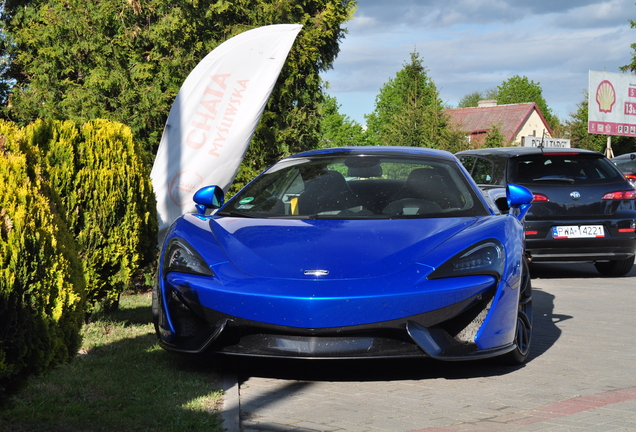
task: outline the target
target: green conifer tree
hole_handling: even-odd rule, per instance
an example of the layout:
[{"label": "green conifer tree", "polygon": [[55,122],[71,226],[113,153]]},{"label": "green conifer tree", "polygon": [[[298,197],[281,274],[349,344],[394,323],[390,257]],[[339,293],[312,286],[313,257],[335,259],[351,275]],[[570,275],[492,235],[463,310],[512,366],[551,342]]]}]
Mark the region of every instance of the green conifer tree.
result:
[{"label": "green conifer tree", "polygon": [[335,97],[327,95],[321,107],[320,140],[319,147],[332,147],[368,145],[367,136],[362,126],[345,115],[341,114],[339,111],[340,106]]},{"label": "green conifer tree", "polygon": [[502,132],[501,124],[493,124],[487,132],[484,140],[480,148],[493,148],[502,147],[506,145],[506,139]]},{"label": "green conifer tree", "polygon": [[465,148],[466,141],[462,133],[451,127],[448,116],[443,113],[444,109],[434,82],[428,75],[428,71],[418,53],[413,51],[409,63],[405,63],[403,68],[381,88],[380,92],[376,99],[374,112],[366,116],[369,142],[374,145],[413,146],[436,148],[452,151],[458,151]]},{"label": "green conifer tree", "polygon": [[206,0],[66,0],[7,0],[1,24],[7,38],[0,43],[13,60],[5,78],[17,80],[3,115],[23,126],[39,119],[71,120],[80,123],[99,118],[115,120],[131,127],[135,141],[141,144],[146,154],[148,164],[152,163],[170,108],[184,80],[203,57],[227,39],[252,28],[279,23],[298,23],[304,26],[292,48],[254,137],[245,161],[246,167],[242,172],[254,172],[291,153],[317,147],[318,111],[323,95],[320,73],[331,67],[339,51],[339,43],[347,31],[341,25],[353,16],[356,0],[246,0],[228,1]]}]

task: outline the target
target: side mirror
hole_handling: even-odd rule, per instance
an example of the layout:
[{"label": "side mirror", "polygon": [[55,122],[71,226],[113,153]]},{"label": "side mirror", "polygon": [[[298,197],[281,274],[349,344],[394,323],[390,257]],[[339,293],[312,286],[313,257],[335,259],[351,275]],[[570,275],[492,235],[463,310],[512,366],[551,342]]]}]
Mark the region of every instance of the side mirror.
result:
[{"label": "side mirror", "polygon": [[533,201],[534,197],[531,191],[523,186],[512,184],[508,184],[506,187],[506,198],[508,206],[513,210],[516,217],[521,221],[522,221],[531,206],[531,202]]},{"label": "side mirror", "polygon": [[207,209],[216,209],[221,207],[224,203],[224,191],[218,186],[207,186],[198,190],[193,197],[198,214],[205,215]]}]

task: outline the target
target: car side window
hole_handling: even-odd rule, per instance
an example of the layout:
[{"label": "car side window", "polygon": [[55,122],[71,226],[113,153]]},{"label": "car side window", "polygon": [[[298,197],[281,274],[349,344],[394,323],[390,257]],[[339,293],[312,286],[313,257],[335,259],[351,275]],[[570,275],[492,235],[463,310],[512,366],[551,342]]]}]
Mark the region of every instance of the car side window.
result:
[{"label": "car side window", "polygon": [[471,175],[472,177],[472,172],[473,170],[476,157],[472,156],[460,156],[459,159],[462,164],[464,167]]},{"label": "car side window", "polygon": [[624,172],[636,172],[636,159],[625,159],[621,160],[615,160],[613,161],[619,169],[620,169]]},{"label": "car side window", "polygon": [[476,158],[476,159],[472,174],[472,176],[476,183],[481,184],[493,184],[493,171],[494,163],[487,159],[480,158]]}]

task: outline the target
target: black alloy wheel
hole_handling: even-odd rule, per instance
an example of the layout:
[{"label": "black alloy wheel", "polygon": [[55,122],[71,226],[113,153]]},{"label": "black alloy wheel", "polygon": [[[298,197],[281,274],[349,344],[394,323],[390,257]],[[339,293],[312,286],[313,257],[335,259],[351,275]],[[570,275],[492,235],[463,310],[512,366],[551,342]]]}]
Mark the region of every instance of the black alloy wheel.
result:
[{"label": "black alloy wheel", "polygon": [[517,317],[517,323],[515,335],[515,340],[516,348],[512,351],[499,357],[500,363],[508,365],[520,365],[526,362],[529,355],[531,344],[533,318],[532,301],[532,292],[531,279],[527,261],[524,257],[522,265],[522,271],[520,287],[518,312]]}]

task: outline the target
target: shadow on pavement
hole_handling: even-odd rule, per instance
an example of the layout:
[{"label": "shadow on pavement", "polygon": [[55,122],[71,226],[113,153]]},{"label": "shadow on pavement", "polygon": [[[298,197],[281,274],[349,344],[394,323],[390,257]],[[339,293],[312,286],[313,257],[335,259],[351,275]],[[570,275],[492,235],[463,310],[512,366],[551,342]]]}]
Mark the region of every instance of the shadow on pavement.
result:
[{"label": "shadow on pavement", "polygon": [[[530,272],[532,279],[553,279],[566,278],[570,279],[589,278],[607,278],[604,276],[600,275],[592,263],[532,263],[530,267]],[[630,273],[622,277],[632,278],[636,278],[636,265],[630,272]]]},{"label": "shadow on pavement", "polygon": [[557,314],[554,313],[554,302],[555,296],[536,287],[537,283],[535,280],[533,283],[533,331],[531,352],[529,362],[540,356],[551,348],[560,337],[561,331],[557,324],[560,322],[573,318],[572,316]]},{"label": "shadow on pavement", "polygon": [[[243,358],[223,357],[223,365],[234,373],[240,386],[252,377],[269,378],[282,381],[250,402],[250,408],[241,411],[241,420],[250,420],[254,415],[254,411],[267,406],[277,401],[294,397],[308,390],[314,382],[377,382],[400,381],[423,381],[435,379],[462,380],[506,375],[525,367],[521,366],[514,367],[501,365],[494,359],[460,362],[442,362],[424,358],[419,359],[333,360],[302,360]],[[533,282],[533,316],[533,341],[529,362],[545,353],[554,345],[561,335],[558,323],[573,317],[554,313],[554,295],[541,289],[539,280]],[[259,424],[260,427],[270,427],[274,431],[276,425]]]},{"label": "shadow on pavement", "polygon": [[[418,380],[439,378],[452,379],[463,379],[503,375],[516,371],[524,366],[513,367],[501,365],[494,359],[476,361],[442,362],[426,358],[408,359],[367,359],[345,360],[311,360],[227,357],[220,358],[226,368],[235,371],[241,384],[251,377],[259,377],[303,381],[375,381]],[[555,296],[537,288],[533,293],[534,329],[530,361],[546,352],[557,340],[561,333],[556,323],[572,317],[553,314]]]}]

